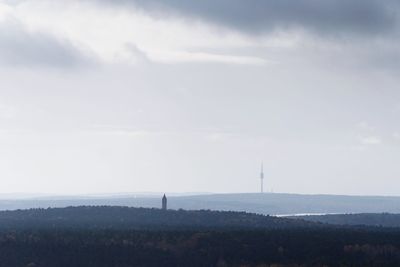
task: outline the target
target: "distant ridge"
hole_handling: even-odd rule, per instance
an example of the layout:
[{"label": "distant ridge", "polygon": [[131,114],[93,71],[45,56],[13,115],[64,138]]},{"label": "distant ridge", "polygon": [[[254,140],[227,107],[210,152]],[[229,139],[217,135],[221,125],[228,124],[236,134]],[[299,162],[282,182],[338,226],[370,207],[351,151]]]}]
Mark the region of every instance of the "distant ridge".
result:
[{"label": "distant ridge", "polygon": [[143,208],[134,208],[114,206],[81,206],[77,207],[19,210],[11,211],[0,211],[0,230],[27,229],[118,229],[147,230],[179,230],[218,229],[222,230],[247,229],[280,229],[316,226],[320,224],[305,221],[274,217],[241,212],[212,211],[208,210],[193,211],[179,210],[167,210]]},{"label": "distant ridge", "polygon": [[356,214],[341,214],[319,215],[296,216],[295,219],[301,219],[313,222],[318,222],[327,224],[338,225],[363,226],[387,227],[398,228],[400,227],[400,214],[380,213],[360,213]]},{"label": "distant ridge", "polygon": [[[174,209],[199,210],[203,209],[231,211],[243,211],[267,215],[314,214],[363,213],[400,213],[400,197],[388,196],[356,196],[334,195],[310,195],[275,193],[243,193],[239,194],[212,194],[181,196],[174,196],[168,195],[168,202],[169,208]],[[100,205],[156,208],[160,207],[162,194],[149,197],[147,196],[126,195],[108,196],[98,196],[86,197],[82,196],[33,198],[29,199],[0,199],[0,210],[7,210],[56,207],[79,206],[96,206]]]}]

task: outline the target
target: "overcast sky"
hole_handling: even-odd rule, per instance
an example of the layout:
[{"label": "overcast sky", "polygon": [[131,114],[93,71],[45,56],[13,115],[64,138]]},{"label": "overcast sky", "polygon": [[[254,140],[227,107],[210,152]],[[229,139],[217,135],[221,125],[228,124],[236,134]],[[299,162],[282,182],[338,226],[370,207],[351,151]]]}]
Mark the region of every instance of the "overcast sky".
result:
[{"label": "overcast sky", "polygon": [[108,0],[14,0],[2,0],[0,4],[0,193],[18,192],[64,194],[132,192],[141,191],[172,192],[258,192],[260,164],[264,161],[265,177],[265,191],[370,195],[400,195],[400,1],[394,0],[245,0]]}]

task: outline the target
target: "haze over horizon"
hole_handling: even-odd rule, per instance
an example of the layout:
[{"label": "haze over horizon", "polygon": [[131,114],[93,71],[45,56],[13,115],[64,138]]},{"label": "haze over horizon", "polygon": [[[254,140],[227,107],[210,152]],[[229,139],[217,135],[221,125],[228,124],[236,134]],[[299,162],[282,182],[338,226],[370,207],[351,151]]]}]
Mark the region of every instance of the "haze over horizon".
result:
[{"label": "haze over horizon", "polygon": [[259,192],[260,163],[264,161],[265,191],[285,192],[305,194],[386,195],[400,196],[400,123],[399,63],[400,59],[400,0],[339,0],[325,1],[255,0],[251,2],[238,0],[202,1],[158,0],[101,0],[67,1],[2,0],[0,8],[0,193],[86,194],[128,192]]}]

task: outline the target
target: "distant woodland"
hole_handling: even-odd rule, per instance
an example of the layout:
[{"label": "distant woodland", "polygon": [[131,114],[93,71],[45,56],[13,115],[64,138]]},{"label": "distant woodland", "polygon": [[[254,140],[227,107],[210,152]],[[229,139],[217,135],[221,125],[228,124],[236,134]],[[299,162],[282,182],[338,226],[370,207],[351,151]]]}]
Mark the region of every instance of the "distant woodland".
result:
[{"label": "distant woodland", "polygon": [[362,225],[382,227],[400,227],[400,214],[380,213],[362,213],[358,214],[341,214],[323,215],[319,215],[299,216],[295,218],[301,219],[313,222],[317,222],[330,224],[343,225]]},{"label": "distant woodland", "polygon": [[85,229],[138,229],[153,230],[157,229],[164,230],[184,229],[188,230],[193,229],[276,229],[282,228],[316,226],[320,224],[299,220],[287,219],[242,212],[211,211],[207,210],[192,211],[180,210],[172,210],[164,211],[159,209],[101,206],[96,207],[91,206],[38,209],[7,211],[0,211],[0,229],[25,229],[29,228],[44,229],[62,228]]},{"label": "distant woodland", "polygon": [[400,231],[396,228],[370,227],[343,227],[324,225],[297,220],[278,218],[245,213],[202,211],[165,211],[153,209],[141,209],[118,207],[75,207],[77,208],[27,210],[0,212],[0,267],[26,266],[59,267],[73,267],[184,266],[374,266],[400,266]]}]

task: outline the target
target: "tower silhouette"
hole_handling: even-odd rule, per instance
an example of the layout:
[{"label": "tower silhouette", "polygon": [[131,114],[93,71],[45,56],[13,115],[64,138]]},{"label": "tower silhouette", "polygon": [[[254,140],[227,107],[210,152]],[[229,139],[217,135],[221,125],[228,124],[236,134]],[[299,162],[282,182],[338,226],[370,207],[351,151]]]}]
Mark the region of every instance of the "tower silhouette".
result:
[{"label": "tower silhouette", "polygon": [[262,194],[264,190],[263,189],[263,184],[264,176],[263,167],[263,163],[261,163],[261,171],[260,175],[261,185],[261,192]]},{"label": "tower silhouette", "polygon": [[167,199],[165,193],[162,199],[162,210],[167,210]]}]

